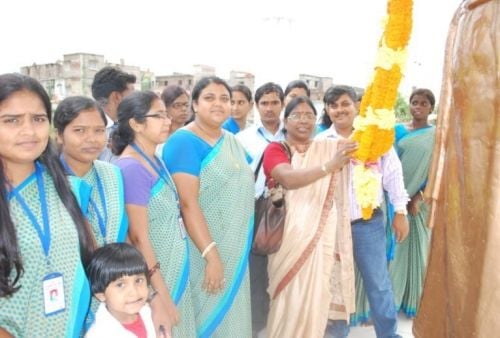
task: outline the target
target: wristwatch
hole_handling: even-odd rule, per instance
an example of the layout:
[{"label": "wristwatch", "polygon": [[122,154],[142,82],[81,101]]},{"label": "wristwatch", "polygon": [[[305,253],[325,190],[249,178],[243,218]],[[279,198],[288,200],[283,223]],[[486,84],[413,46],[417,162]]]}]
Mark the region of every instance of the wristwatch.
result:
[{"label": "wristwatch", "polygon": [[407,216],[407,211],[406,209],[402,209],[400,210],[396,210],[395,212],[396,214],[400,214],[406,216]]}]

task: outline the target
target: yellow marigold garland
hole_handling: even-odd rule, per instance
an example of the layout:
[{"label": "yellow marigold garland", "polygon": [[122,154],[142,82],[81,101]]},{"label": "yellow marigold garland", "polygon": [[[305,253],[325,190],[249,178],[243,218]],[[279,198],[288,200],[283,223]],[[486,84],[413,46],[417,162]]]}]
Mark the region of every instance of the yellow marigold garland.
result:
[{"label": "yellow marigold garland", "polygon": [[402,76],[407,57],[407,45],[410,37],[412,26],[412,12],[413,0],[388,0],[387,10],[388,16],[385,21],[385,27],[379,47],[375,68],[375,73],[372,81],[367,87],[360,106],[360,112],[354,124],[355,128],[353,138],[360,144],[355,156],[358,163],[354,168],[354,173],[353,177],[356,197],[358,203],[362,208],[362,216],[365,220],[370,218],[374,208],[378,206],[377,200],[381,177],[374,163],[392,147],[394,140],[394,128],[395,120],[393,108],[397,98],[397,92]]}]

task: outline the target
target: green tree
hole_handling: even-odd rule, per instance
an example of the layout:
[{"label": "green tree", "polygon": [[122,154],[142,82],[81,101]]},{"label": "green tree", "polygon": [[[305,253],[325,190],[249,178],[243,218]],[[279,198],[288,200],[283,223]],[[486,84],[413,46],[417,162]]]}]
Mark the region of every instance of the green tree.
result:
[{"label": "green tree", "polygon": [[398,92],[398,95],[394,108],[396,119],[399,122],[406,122],[411,120],[411,115],[409,111],[409,106],[406,99]]}]

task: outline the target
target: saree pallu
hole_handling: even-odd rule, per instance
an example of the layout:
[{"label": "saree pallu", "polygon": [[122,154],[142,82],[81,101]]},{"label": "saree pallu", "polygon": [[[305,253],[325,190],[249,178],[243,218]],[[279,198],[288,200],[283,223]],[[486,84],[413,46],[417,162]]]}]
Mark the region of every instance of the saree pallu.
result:
[{"label": "saree pallu", "polygon": [[164,179],[158,179],[152,189],[150,199],[148,205],[148,217],[149,221],[148,234],[155,256],[161,267],[160,272],[165,283],[170,291],[170,295],[179,312],[180,322],[172,328],[173,337],[194,337],[196,330],[191,286],[189,282],[189,254],[188,239],[181,232],[178,221],[179,211],[175,197],[174,189],[175,185],[171,180],[168,185]]},{"label": "saree pallu", "polygon": [[[114,165],[103,161],[95,160],[92,168],[82,179],[92,186],[92,199],[99,210],[101,215],[107,214],[106,233],[107,238],[103,238],[99,226],[98,218],[93,207],[89,207],[88,216],[98,247],[102,246],[106,243],[122,242],[125,241],[128,229],[128,221],[125,209],[125,203],[123,179],[120,169]],[[99,179],[101,180],[105,196],[106,214],[102,208],[102,203],[97,178],[95,172],[99,175]]]},{"label": "saree pallu", "polygon": [[[389,267],[397,310],[401,311],[410,317],[414,317],[418,309],[425,275],[431,232],[427,225],[428,205],[421,201],[418,214],[414,216],[407,214],[410,230],[408,237],[405,241],[396,245],[395,256]],[[405,186],[409,195],[413,197],[424,188],[427,180],[435,137],[435,127],[428,127],[412,131],[406,131],[402,137],[397,141],[397,151],[402,164]],[[402,124],[396,128],[405,128]]]},{"label": "saree pallu", "polygon": [[[83,181],[90,186],[89,202],[91,198],[94,203],[90,203],[85,211],[98,247],[101,247],[107,243],[124,242],[128,231],[128,220],[125,208],[125,203],[123,179],[120,169],[114,165],[104,161],[95,160],[90,171],[82,177]],[[92,297],[89,312],[86,317],[85,330],[88,330],[95,320],[95,314],[100,304],[96,297]],[[100,228],[99,220],[96,209],[97,207],[101,216],[108,215],[105,219],[106,233],[105,239]],[[102,202],[99,190],[99,180],[102,185],[105,201],[105,203]],[[107,211],[102,210],[104,205]]]},{"label": "saree pallu", "polygon": [[450,26],[436,133],[436,142],[428,183],[425,194],[432,198],[429,224],[433,230],[429,260],[420,308],[414,322],[413,331],[416,338],[444,338],[497,337],[500,330],[499,314],[500,310],[500,260],[499,256],[500,240],[500,92],[499,83],[500,65],[499,61],[500,1],[496,0],[463,1]]},{"label": "saree pallu", "polygon": [[254,197],[254,183],[253,174],[246,161],[244,150],[232,134],[225,132],[223,138],[219,141],[201,163],[199,202],[213,240],[217,243],[217,247],[224,269],[224,276],[226,280],[226,285],[222,293],[210,296],[202,287],[205,274],[205,261],[196,247],[191,241],[190,246],[191,269],[190,278],[192,288],[198,337],[251,337],[251,312],[248,267],[248,259],[253,233]]},{"label": "saree pallu", "polygon": [[[268,319],[267,332],[268,337],[323,337],[328,319],[349,319],[349,314],[354,311],[354,280],[352,242],[349,216],[348,179],[349,172],[345,168],[340,173],[326,176],[302,188],[287,191],[286,197],[287,212],[282,244],[278,252],[269,256],[268,270],[269,274],[269,292],[271,299],[270,311]],[[292,167],[297,168],[305,168],[319,166],[334,156],[337,148],[337,140],[329,139],[315,140],[304,154],[295,153],[292,158]]]}]

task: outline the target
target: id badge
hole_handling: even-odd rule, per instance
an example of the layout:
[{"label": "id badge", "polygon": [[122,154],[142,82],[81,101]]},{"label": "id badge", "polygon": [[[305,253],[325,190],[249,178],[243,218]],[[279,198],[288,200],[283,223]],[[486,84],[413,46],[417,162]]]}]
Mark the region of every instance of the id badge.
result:
[{"label": "id badge", "polygon": [[179,216],[178,220],[180,232],[180,235],[182,239],[185,239],[187,236],[185,225],[181,216]]},{"label": "id badge", "polygon": [[42,282],[43,288],[44,306],[44,310],[45,316],[48,316],[56,314],[65,310],[65,305],[64,286],[63,275],[60,273],[50,273],[44,277]]}]

